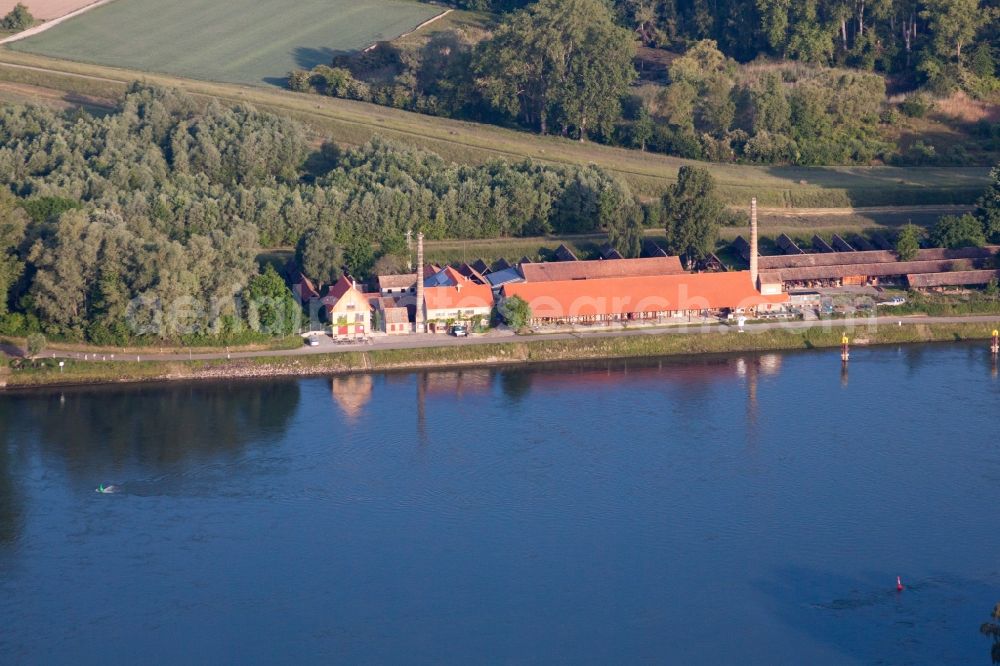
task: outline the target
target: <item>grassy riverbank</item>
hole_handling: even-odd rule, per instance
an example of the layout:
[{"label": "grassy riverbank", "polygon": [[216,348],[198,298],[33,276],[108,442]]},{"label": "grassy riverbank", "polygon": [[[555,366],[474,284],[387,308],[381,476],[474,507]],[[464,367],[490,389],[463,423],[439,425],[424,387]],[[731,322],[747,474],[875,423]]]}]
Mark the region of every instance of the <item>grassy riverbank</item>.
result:
[{"label": "grassy riverbank", "polygon": [[[302,347],[303,339],[301,335],[295,334],[279,337],[266,337],[262,334],[259,342],[233,343],[218,342],[213,344],[199,343],[184,345],[178,342],[166,342],[151,340],[132,343],[125,347],[101,346],[78,342],[48,341],[44,353],[54,352],[58,353],[65,352],[87,353],[97,355],[115,355],[120,354],[129,355],[158,353],[159,354],[195,354],[225,351],[235,352],[266,352],[295,349]],[[0,338],[0,342],[26,349],[26,338],[4,336]]]},{"label": "grassy riverbank", "polygon": [[[490,365],[610,358],[649,357],[711,353],[746,352],[831,348],[839,346],[844,329],[818,327],[804,330],[776,329],[753,333],[726,333],[640,335],[616,337],[586,337],[568,340],[522,339],[510,342],[426,348],[345,352],[298,357],[263,356],[250,359],[178,362],[86,362],[67,360],[62,370],[50,358],[43,367],[16,369],[4,365],[0,379],[8,388],[174,380],[320,375],[404,369]],[[853,346],[866,345],[981,340],[985,343],[996,323],[931,324],[914,322],[896,326],[861,327],[849,332]]]}]

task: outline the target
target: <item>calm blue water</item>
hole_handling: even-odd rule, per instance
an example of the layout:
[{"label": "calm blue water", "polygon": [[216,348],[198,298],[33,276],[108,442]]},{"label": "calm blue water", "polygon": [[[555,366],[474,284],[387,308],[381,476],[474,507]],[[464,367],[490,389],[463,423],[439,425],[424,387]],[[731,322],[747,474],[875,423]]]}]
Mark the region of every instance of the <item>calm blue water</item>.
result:
[{"label": "calm blue water", "polygon": [[[0,396],[0,661],[7,663],[630,663],[989,663],[990,643],[977,632],[1000,597],[1000,385],[980,344],[854,350],[849,376],[842,376],[837,351],[677,361],[615,362],[513,370],[475,370],[244,383],[72,390]],[[97,495],[99,483],[121,484],[119,495]],[[909,588],[894,592],[896,574]]]}]

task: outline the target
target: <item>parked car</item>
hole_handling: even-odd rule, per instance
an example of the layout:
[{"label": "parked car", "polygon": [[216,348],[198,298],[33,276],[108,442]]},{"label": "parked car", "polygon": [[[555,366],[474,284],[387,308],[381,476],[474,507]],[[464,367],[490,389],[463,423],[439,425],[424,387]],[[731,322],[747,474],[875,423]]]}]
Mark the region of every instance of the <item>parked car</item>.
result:
[{"label": "parked car", "polygon": [[898,306],[906,303],[906,298],[899,296],[895,296],[884,303],[885,305],[894,306]]},{"label": "parked car", "polygon": [[312,335],[307,338],[307,344],[311,347],[319,347],[320,343],[318,336]]},{"label": "parked car", "polygon": [[456,324],[450,327],[450,332],[452,336],[459,337],[468,337],[468,329],[466,325],[462,324]]}]

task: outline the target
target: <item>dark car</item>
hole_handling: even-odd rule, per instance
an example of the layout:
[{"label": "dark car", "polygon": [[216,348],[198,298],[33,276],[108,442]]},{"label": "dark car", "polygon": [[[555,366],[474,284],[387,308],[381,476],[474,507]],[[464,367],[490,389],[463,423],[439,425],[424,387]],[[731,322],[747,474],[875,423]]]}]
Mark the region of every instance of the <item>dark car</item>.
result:
[{"label": "dark car", "polygon": [[456,324],[450,327],[450,332],[452,336],[459,337],[468,337],[468,329],[466,325],[462,324]]}]

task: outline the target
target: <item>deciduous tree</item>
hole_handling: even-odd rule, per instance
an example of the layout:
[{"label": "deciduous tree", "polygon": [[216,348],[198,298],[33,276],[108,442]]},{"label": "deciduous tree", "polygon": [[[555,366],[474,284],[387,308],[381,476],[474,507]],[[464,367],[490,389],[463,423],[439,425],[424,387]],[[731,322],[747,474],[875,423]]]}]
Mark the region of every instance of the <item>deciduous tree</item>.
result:
[{"label": "deciduous tree", "polygon": [[306,275],[322,285],[334,283],[339,278],[343,262],[343,255],[336,237],[334,228],[330,225],[326,224],[316,227],[303,236],[297,248],[296,259],[298,264]]},{"label": "deciduous tree", "polygon": [[28,335],[26,340],[28,357],[33,359],[37,357],[44,349],[47,343],[45,336],[36,332]]},{"label": "deciduous tree", "polygon": [[931,241],[937,247],[956,249],[966,247],[981,247],[987,243],[982,223],[974,216],[970,214],[965,214],[961,216],[954,216],[950,215],[941,217],[931,232]]},{"label": "deciduous tree", "polygon": [[670,251],[675,254],[683,254],[689,262],[702,258],[711,252],[718,237],[718,230],[724,207],[715,190],[714,181],[706,168],[685,166],[680,168],[677,183],[662,197],[663,218],[666,222],[666,236]]},{"label": "deciduous tree", "polygon": [[526,326],[530,320],[532,315],[530,306],[523,298],[515,295],[502,301],[499,308],[499,311],[503,319],[512,329],[517,330]]},{"label": "deciduous tree", "polygon": [[943,56],[954,55],[956,60],[961,61],[963,47],[974,38],[978,29],[991,18],[992,9],[982,7],[979,0],[923,0],[923,9],[919,15],[927,21],[932,37],[932,42],[938,55]]},{"label": "deciduous tree", "polygon": [[299,329],[301,311],[292,294],[274,268],[269,263],[263,272],[251,278],[243,292],[243,297],[247,320],[253,330],[273,335],[288,335]]},{"label": "deciduous tree", "polygon": [[6,189],[0,189],[0,316],[7,314],[8,310],[8,300],[11,289],[21,276],[24,270],[25,266],[18,253],[19,246],[23,243],[28,220],[28,216],[18,205],[17,199]]},{"label": "deciduous tree", "polygon": [[604,192],[599,200],[599,204],[607,231],[610,245],[627,258],[634,258],[640,256],[644,234],[644,217],[643,210],[637,202],[614,194],[609,190]]},{"label": "deciduous tree", "polygon": [[562,123],[565,129],[573,127],[582,140],[591,127],[605,128],[620,114],[620,99],[635,76],[632,60],[634,47],[628,31],[616,26],[606,5],[599,0],[542,0],[510,16],[477,54],[474,65],[479,89],[494,107],[512,115],[520,115],[527,124],[536,126],[542,133],[547,133],[553,119]]},{"label": "deciduous tree", "polygon": [[916,257],[920,246],[920,241],[923,236],[923,230],[912,224],[908,224],[901,229],[896,240],[895,249],[897,256],[900,261],[911,261]]},{"label": "deciduous tree", "polygon": [[983,195],[979,198],[976,214],[980,220],[989,239],[994,242],[1000,241],[1000,166],[991,169],[990,176],[990,183]]},{"label": "deciduous tree", "polygon": [[20,32],[33,25],[35,20],[26,6],[21,3],[17,3],[11,11],[0,20],[0,29],[16,32]]}]

